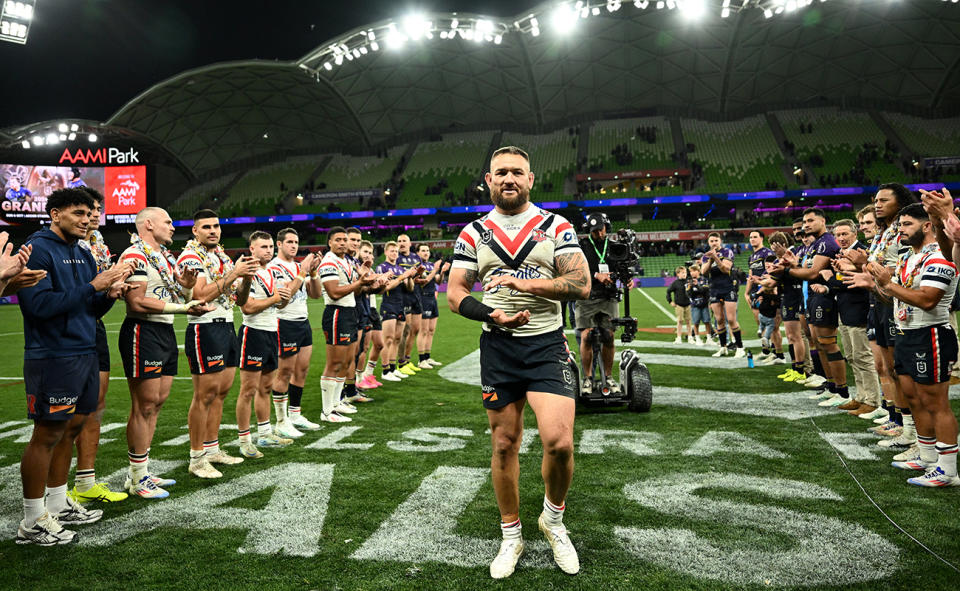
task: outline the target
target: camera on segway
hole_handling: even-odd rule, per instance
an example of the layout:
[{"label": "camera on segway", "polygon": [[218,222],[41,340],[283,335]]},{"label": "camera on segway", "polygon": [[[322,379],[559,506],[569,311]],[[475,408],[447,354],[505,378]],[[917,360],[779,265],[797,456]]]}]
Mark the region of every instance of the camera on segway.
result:
[{"label": "camera on segway", "polygon": [[[612,343],[617,328],[623,329],[620,338],[621,342],[628,343],[634,339],[637,331],[637,319],[630,315],[630,289],[638,272],[640,261],[640,252],[635,233],[629,229],[620,229],[617,233],[609,236],[606,258],[613,281],[609,286],[601,286],[597,294],[601,300],[624,302],[623,317],[613,317],[603,312],[594,313],[592,320],[592,327],[584,338],[593,354],[588,376],[591,385],[585,389],[578,362],[571,357],[570,365],[579,386],[578,400],[583,406],[602,407],[627,404],[630,411],[648,412],[652,404],[652,386],[648,369],[640,360],[636,352],[629,350],[622,351],[619,364],[621,377],[618,382],[611,380],[612,376],[607,376],[602,363],[602,346],[603,342]],[[604,214],[591,214],[585,229],[590,230],[600,222],[609,228],[609,221]]]}]

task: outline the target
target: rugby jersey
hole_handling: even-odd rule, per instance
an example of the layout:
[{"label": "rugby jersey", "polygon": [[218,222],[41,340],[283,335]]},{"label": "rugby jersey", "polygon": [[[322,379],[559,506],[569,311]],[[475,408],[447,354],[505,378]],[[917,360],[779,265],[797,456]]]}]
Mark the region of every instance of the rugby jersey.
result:
[{"label": "rugby jersey", "polygon": [[[350,285],[353,274],[353,269],[349,261],[345,258],[336,256],[332,251],[327,251],[323,257],[320,265],[318,269],[318,274],[322,283],[335,279],[338,281],[338,286]],[[348,307],[354,307],[356,304],[354,292],[351,292],[339,299],[335,299],[330,296],[326,289],[323,289],[324,305],[334,305]]]},{"label": "rugby jersey", "polygon": [[[300,321],[308,319],[307,302],[307,284],[308,278],[303,280],[299,289],[293,294],[289,303],[283,308],[278,310],[278,318],[289,321]],[[278,286],[288,285],[294,282],[301,271],[301,264],[295,261],[287,262],[276,256],[267,266]]]},{"label": "rugby jersey", "polygon": [[[505,215],[494,210],[478,220],[464,227],[456,241],[453,267],[476,271],[483,286],[487,285],[495,277],[506,274],[525,279],[553,279],[556,275],[556,256],[582,253],[575,230],[566,219],[531,204],[526,210],[516,215]],[[532,336],[556,330],[561,326],[561,302],[526,293],[519,293],[501,286],[483,294],[482,302],[490,307],[502,309],[509,317],[525,309],[531,312],[530,323],[515,329],[498,328],[520,336]],[[490,330],[488,323],[484,323],[484,330]]]},{"label": "rugby jersey", "polygon": [[[194,250],[184,250],[177,260],[177,266],[181,272],[188,268],[195,269],[198,273],[198,277],[203,276],[208,284],[216,282],[207,267],[208,263],[221,278],[232,271],[232,261],[224,261],[213,251],[205,249],[202,260]],[[187,323],[195,324],[211,323],[215,321],[224,321],[232,323],[234,315],[232,308],[226,308],[224,304],[228,296],[222,294],[209,303],[216,305],[215,310],[199,316],[188,315]]]},{"label": "rugby jersey", "polygon": [[[382,302],[385,305],[391,305],[396,304],[402,306],[404,291],[402,285],[398,285],[397,287],[390,291],[385,290],[383,293]],[[391,263],[385,260],[376,267],[376,273],[382,275],[388,273],[399,278],[405,271],[397,262]],[[375,302],[372,306],[376,307]]]},{"label": "rugby jersey", "polygon": [[749,258],[748,263],[751,275],[757,276],[761,276],[765,274],[765,261],[766,257],[773,254],[772,250],[766,247],[761,247],[752,253]]},{"label": "rugby jersey", "polygon": [[[242,313],[243,320],[242,324],[250,328],[273,332],[278,330],[278,304],[274,304],[257,313],[251,314]],[[259,268],[251,281],[249,299],[261,300],[273,297],[276,293],[277,283],[272,273],[266,268]]]},{"label": "rugby jersey", "polygon": [[[725,260],[733,261],[735,257],[733,251],[729,248],[721,246],[717,253],[720,262],[714,263],[711,260],[711,266],[706,274],[711,290],[730,290],[734,288],[733,278],[730,274],[722,271],[719,263]],[[706,263],[709,259],[706,254],[701,257],[701,263]]]},{"label": "rugby jersey", "polygon": [[[146,283],[144,297],[155,298],[167,303],[183,303],[179,297],[169,291],[157,269],[151,264],[147,262],[147,258],[140,249],[132,245],[121,254],[119,263],[131,263],[134,273],[125,281]],[[153,313],[153,314],[133,312],[127,307],[127,317],[147,321],[168,324],[174,324],[174,314]],[[172,257],[164,258],[160,255],[170,276],[175,280],[175,261]]]},{"label": "rugby jersey", "polygon": [[930,312],[908,304],[895,298],[895,317],[897,326],[902,330],[921,328],[949,324],[950,309],[957,287],[958,280],[956,266],[945,259],[937,243],[926,245],[919,253],[912,250],[901,259],[896,270],[894,280],[897,284],[914,290],[928,286],[943,290],[944,294],[936,306]]}]

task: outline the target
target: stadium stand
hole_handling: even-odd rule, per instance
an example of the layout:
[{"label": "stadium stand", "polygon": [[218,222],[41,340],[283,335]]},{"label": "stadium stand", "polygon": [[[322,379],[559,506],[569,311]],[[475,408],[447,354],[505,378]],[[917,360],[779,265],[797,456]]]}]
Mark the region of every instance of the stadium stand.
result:
[{"label": "stadium stand", "polygon": [[616,172],[634,170],[671,168],[677,166],[671,156],[675,151],[669,121],[662,117],[607,120],[596,121],[591,127],[588,150],[588,167],[592,171]]},{"label": "stadium stand", "polygon": [[895,154],[887,138],[867,113],[846,111],[834,108],[819,108],[775,112],[787,138],[800,161],[813,167],[822,185],[878,184],[903,177],[903,173],[895,164]]},{"label": "stadium stand", "polygon": [[501,144],[520,146],[527,150],[530,156],[532,169],[535,174],[535,190],[541,199],[565,199],[565,182],[575,169],[577,157],[577,136],[570,129],[564,128],[551,133],[540,135],[530,135],[504,132]]},{"label": "stadium stand", "polygon": [[402,207],[436,207],[449,204],[454,200],[461,199],[470,184],[482,175],[484,168],[483,160],[489,147],[494,132],[489,131],[467,133],[445,134],[441,140],[419,143],[404,172],[404,183],[399,202]]},{"label": "stadium stand", "polygon": [[378,156],[353,156],[341,154],[335,155],[326,168],[321,173],[317,179],[317,189],[323,187],[328,190],[360,189],[382,187],[390,180],[406,148],[406,144],[390,148],[386,152],[386,157]]},{"label": "stadium stand", "polygon": [[225,217],[240,214],[267,215],[276,213],[276,207],[290,191],[302,188],[321,159],[315,156],[289,159],[282,162],[252,170],[245,174],[230,191],[229,198],[223,205],[220,214]]},{"label": "stadium stand", "polygon": [[796,186],[796,183],[788,183],[783,173],[784,158],[764,117],[760,115],[729,122],[712,122],[685,119],[681,121],[685,142],[694,149],[689,153],[689,158],[703,168],[704,190],[722,192],[761,190],[770,186],[781,188],[785,185]]},{"label": "stadium stand", "polygon": [[175,219],[183,219],[190,218],[202,205],[216,197],[223,197],[222,192],[237,174],[229,174],[190,188],[168,207],[168,213]]},{"label": "stadium stand", "polygon": [[887,120],[899,136],[918,157],[937,157],[960,156],[960,117],[941,119],[925,119],[897,113],[883,113],[883,117]]}]

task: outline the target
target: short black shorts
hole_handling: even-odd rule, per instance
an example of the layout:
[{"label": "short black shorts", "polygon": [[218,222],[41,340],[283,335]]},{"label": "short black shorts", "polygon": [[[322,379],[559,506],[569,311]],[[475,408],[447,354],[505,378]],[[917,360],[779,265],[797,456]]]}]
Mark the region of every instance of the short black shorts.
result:
[{"label": "short black shorts", "polygon": [[189,323],[186,328],[185,345],[185,351],[191,375],[201,375],[220,372],[229,367],[236,368],[239,362],[238,344],[233,331],[234,327],[232,323],[225,320],[208,323]]},{"label": "short black shorts", "polygon": [[239,351],[239,366],[241,370],[256,371],[267,373],[272,372],[278,367],[279,345],[279,333],[275,331],[269,331],[252,328],[245,325],[241,325],[238,332],[237,339]]},{"label": "short black shorts", "polygon": [[807,320],[810,325],[824,327],[837,327],[839,323],[837,306],[835,298],[829,294],[817,294],[811,293],[807,302]]},{"label": "short black shorts", "polygon": [[96,351],[98,358],[98,367],[100,372],[110,372],[111,362],[109,348],[105,326],[102,321],[98,319],[96,325]]},{"label": "short black shorts", "polygon": [[312,328],[308,320],[289,320],[279,319],[279,326],[280,350],[280,357],[285,358],[297,355],[301,348],[307,347],[313,345],[312,334]]},{"label": "short black shorts", "polygon": [[357,304],[354,309],[355,310],[357,331],[361,331],[364,330],[368,323],[367,309]]},{"label": "short black shorts", "polygon": [[125,377],[130,378],[148,379],[177,375],[179,351],[173,325],[130,318],[123,321],[119,335],[118,341]]},{"label": "short black shorts", "polygon": [[380,314],[383,321],[396,320],[399,322],[406,322],[406,313],[401,302],[389,302],[385,301],[381,303]]},{"label": "short black shorts", "polygon": [[418,290],[413,292],[404,292],[404,313],[407,315],[418,315],[422,313],[421,293]]},{"label": "short black shorts", "polygon": [[376,308],[371,308],[368,318],[369,330],[374,331],[378,331],[382,330],[382,323],[379,312]]},{"label": "short black shorts", "polygon": [[732,288],[719,290],[715,290],[711,287],[709,294],[709,300],[711,304],[715,303],[732,302],[738,302],[738,291],[736,288]]},{"label": "short black shorts", "polygon": [[438,318],[438,304],[435,295],[423,295],[421,299],[422,306],[422,310],[421,314],[423,319]]},{"label": "short black shorts", "polygon": [[490,409],[495,409],[524,398],[529,391],[551,393],[576,399],[579,386],[569,364],[570,353],[565,335],[561,329],[540,335],[524,337],[512,337],[506,332],[494,329],[482,333],[480,340],[480,361],[483,407]]},{"label": "short black shorts", "polygon": [[358,329],[356,322],[357,317],[354,308],[334,305],[327,305],[324,310],[322,324],[326,344],[340,346],[356,342]]},{"label": "short black shorts", "polygon": [[77,414],[89,414],[97,410],[99,394],[99,379],[98,356],[95,352],[84,355],[46,359],[30,359],[24,360],[23,372],[29,419],[34,420],[67,421]]},{"label": "short black shorts", "polygon": [[883,304],[878,302],[875,307],[875,318],[877,323],[876,330],[876,341],[878,346],[885,347],[894,347],[898,338],[899,331],[896,325],[893,314],[893,307],[887,304]]},{"label": "short black shorts", "polygon": [[948,324],[915,329],[906,329],[898,332],[894,352],[894,369],[897,375],[908,375],[918,384],[936,384],[949,381],[952,367],[957,360],[958,348],[956,335],[952,327]]}]

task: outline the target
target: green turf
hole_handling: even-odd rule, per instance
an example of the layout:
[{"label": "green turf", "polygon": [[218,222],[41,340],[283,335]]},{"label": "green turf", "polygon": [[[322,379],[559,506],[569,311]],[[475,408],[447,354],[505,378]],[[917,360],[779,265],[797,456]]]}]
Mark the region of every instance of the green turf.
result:
[{"label": "green turf", "polygon": [[[274,521],[253,528],[201,529],[192,526],[205,509],[197,506],[155,529],[130,525],[136,535],[106,547],[40,548],[13,544],[13,531],[1,532],[2,588],[19,589],[425,589],[729,589],[770,587],[875,589],[954,588],[958,575],[894,527],[867,499],[818,431],[864,434],[865,422],[838,413],[794,421],[657,403],[648,414],[633,414],[624,409],[579,412],[575,426],[576,471],[565,520],[581,556],[582,573],[573,579],[552,568],[534,568],[526,557],[511,579],[492,583],[484,566],[451,566],[435,559],[450,548],[442,545],[417,560],[363,560],[350,557],[377,534],[395,511],[442,466],[481,471],[489,467],[489,444],[479,388],[423,374],[377,390],[349,426],[362,427],[342,442],[374,445],[366,451],[305,448],[337,430],[328,424],[284,450],[265,450],[265,458],[223,468],[224,479],[204,483],[188,475],[185,464],[167,474],[179,481],[168,500],[154,501],[134,499],[106,507],[103,521],[76,529],[93,537],[133,512],[179,502],[189,495],[292,463],[335,465],[326,515],[311,557],[237,551]],[[845,460],[870,496],[900,526],[937,554],[956,564],[960,555],[959,489],[923,490],[905,485],[906,474],[889,467],[885,451],[874,460]],[[714,369],[703,351],[687,351],[699,366],[650,365],[655,386],[685,387],[698,392],[740,392],[745,401],[757,395],[799,391],[774,379],[780,368]],[[693,492],[694,501],[673,512],[655,507],[648,488],[638,503],[626,492],[630,485],[676,475],[676,483],[714,482],[723,474],[794,480],[821,487],[843,500],[769,496],[753,490],[732,490],[715,484]],[[880,580],[839,584],[835,567],[841,559],[858,559],[846,538],[823,539],[814,547],[804,547],[798,540],[827,531],[832,519],[878,537],[898,550],[881,558],[892,570]],[[685,530],[716,546],[724,572],[720,579],[703,578],[707,558],[672,542],[664,547],[678,562],[672,567],[646,556],[653,548],[631,555],[621,541],[623,530]],[[237,498],[211,510],[255,516],[277,498],[282,487],[305,483],[285,512],[286,526],[301,525],[310,513],[304,510],[319,494],[320,482],[300,482],[296,474],[263,490],[232,489]],[[468,495],[451,533],[456,536],[485,539],[484,561],[496,552],[498,511],[487,474],[475,495]],[[183,435],[191,395],[190,380],[177,380],[161,414],[151,454],[151,460],[187,460],[187,445],[163,446],[164,441]],[[448,366],[477,349],[479,325],[449,313],[442,298],[434,356]],[[521,514],[528,543],[541,540],[536,524],[542,497],[539,439],[521,457]],[[19,479],[15,470],[24,444],[2,434],[18,426],[0,427],[0,514],[8,524],[20,511]],[[0,377],[15,377],[21,374],[23,337],[18,308],[0,306]],[[710,431],[737,433],[786,456],[768,460],[751,453],[683,454]],[[462,448],[444,452],[396,451],[387,442],[411,442],[403,433],[423,427],[467,429]],[[614,446],[599,454],[583,453],[583,436],[600,430],[636,431],[653,453],[642,455]],[[101,477],[127,466],[122,428],[107,433],[96,463]],[[0,380],[0,423],[25,419],[22,380]],[[103,423],[125,422],[130,404],[124,380],[112,380]],[[777,528],[757,522],[737,524],[717,512],[726,505],[746,503],[741,515],[771,516],[775,510],[790,511]],[[318,378],[323,365],[322,347],[317,347],[304,399],[304,414],[316,418],[319,406]],[[667,317],[635,291],[631,299],[642,328],[670,324]],[[105,319],[112,344],[113,376],[122,375],[115,343],[124,310],[118,305]],[[780,585],[774,566],[785,564],[811,578],[811,585]],[[748,310],[740,307],[745,339],[753,337],[756,326]],[[233,423],[238,379],[225,408],[224,423]],[[769,584],[744,582],[747,573],[771,573]],[[674,335],[640,332],[637,339],[668,342]],[[395,538],[392,552],[417,545],[414,538]],[[417,518],[425,525],[441,519],[427,507]],[[685,352],[645,345],[638,350],[642,354]],[[317,329],[322,305],[311,303],[311,316]],[[665,306],[663,288],[644,290]],[[186,360],[180,356],[180,376],[188,376]],[[235,432],[223,430],[221,442],[235,439]],[[182,338],[185,321],[178,317],[177,332]],[[846,548],[844,557],[834,555],[834,546]],[[527,413],[526,425],[535,428],[533,413]]]}]

